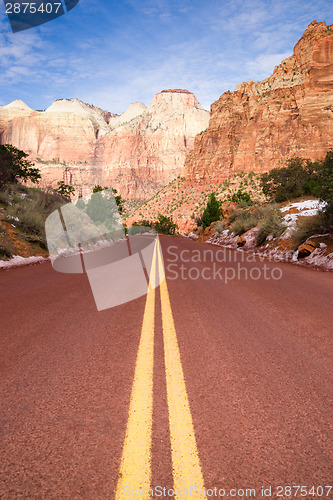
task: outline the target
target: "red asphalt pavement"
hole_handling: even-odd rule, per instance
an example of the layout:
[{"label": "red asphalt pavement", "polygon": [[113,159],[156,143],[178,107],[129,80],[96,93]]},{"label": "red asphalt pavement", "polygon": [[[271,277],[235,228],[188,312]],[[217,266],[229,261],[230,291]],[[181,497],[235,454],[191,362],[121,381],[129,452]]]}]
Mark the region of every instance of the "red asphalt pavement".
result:
[{"label": "red asphalt pavement", "polygon": [[[256,498],[262,498],[261,487],[272,487],[271,498],[290,498],[287,490],[278,490],[277,486],[323,486],[332,484],[332,292],[333,274],[267,261],[245,262],[249,257],[239,252],[227,251],[228,262],[221,262],[221,248],[176,237],[161,237],[168,287],[205,486],[224,490],[256,488]],[[1,400],[0,499],[112,499],[115,495],[146,297],[101,312],[97,311],[86,275],[57,274],[49,263],[0,272],[1,335],[0,340]],[[173,487],[163,351],[162,325],[159,294],[157,294],[155,331],[152,486]],[[333,498],[333,490],[328,494],[324,487],[323,498]],[[225,283],[226,266],[229,279],[235,271],[235,277]],[[259,279],[246,279],[246,272],[256,278],[261,274]],[[242,268],[239,280],[237,274],[239,264]],[[317,498],[308,493],[301,498]],[[234,498],[247,498],[238,493]]]}]

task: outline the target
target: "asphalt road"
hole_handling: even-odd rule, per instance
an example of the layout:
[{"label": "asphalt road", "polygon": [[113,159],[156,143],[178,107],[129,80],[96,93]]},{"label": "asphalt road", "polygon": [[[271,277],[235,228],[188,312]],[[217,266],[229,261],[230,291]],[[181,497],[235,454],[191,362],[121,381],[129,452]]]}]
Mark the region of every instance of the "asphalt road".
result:
[{"label": "asphalt road", "polygon": [[161,237],[167,281],[153,293],[112,309],[97,311],[86,275],[68,275],[55,272],[49,263],[0,272],[0,395],[1,400],[0,499],[79,499],[148,498],[135,488],[148,484],[162,498],[173,498],[172,488],[193,487],[191,492],[182,491],[177,498],[206,498],[196,490],[204,487],[207,498],[292,498],[333,498],[332,479],[332,292],[333,274],[267,261],[246,262],[246,255],[175,237]]}]

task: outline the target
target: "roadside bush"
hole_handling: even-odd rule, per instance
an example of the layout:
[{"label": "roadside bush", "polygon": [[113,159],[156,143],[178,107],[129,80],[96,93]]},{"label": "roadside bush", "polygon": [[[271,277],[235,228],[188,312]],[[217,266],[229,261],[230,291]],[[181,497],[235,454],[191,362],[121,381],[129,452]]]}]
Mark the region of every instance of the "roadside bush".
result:
[{"label": "roadside bush", "polygon": [[268,235],[271,234],[275,237],[280,236],[285,231],[286,227],[283,221],[283,217],[277,204],[270,204],[268,205],[254,207],[251,209],[240,209],[232,210],[229,215],[228,222],[231,228],[231,231],[238,235],[241,235],[254,227],[258,227],[260,231],[258,232],[257,243],[259,245],[263,243]]},{"label": "roadside bush", "polygon": [[23,202],[20,206],[15,206],[10,212],[10,214],[19,220],[15,222],[15,226],[21,229],[24,233],[34,235],[32,236],[44,237],[44,222],[45,218],[38,212],[36,210],[36,204],[27,202]]},{"label": "roadside bush", "polygon": [[309,179],[305,184],[304,189],[304,193],[309,195],[316,196],[316,197],[319,196],[319,187],[318,180],[313,179]]},{"label": "roadside bush", "polygon": [[0,189],[0,203],[7,206],[13,205],[22,201],[30,191],[30,188],[28,188],[22,184],[9,183],[1,186]]},{"label": "roadside bush", "polygon": [[300,158],[294,158],[287,161],[287,167],[272,170],[266,173],[261,176],[261,186],[264,194],[277,202],[281,202],[289,199],[298,197],[306,194],[320,197],[321,201],[325,201],[326,205],[323,211],[323,220],[327,228],[333,227],[333,149],[327,152],[324,160],[314,162]]},{"label": "roadside bush", "polygon": [[225,226],[223,223],[224,222],[219,221],[215,224],[214,228],[215,226],[215,234],[220,235],[223,230],[224,232]]},{"label": "roadside bush", "polygon": [[89,200],[86,206],[86,213],[95,224],[99,225],[103,224],[109,231],[113,231],[118,229],[121,223],[119,212],[117,206],[114,202],[113,196],[109,196],[109,193],[101,191],[94,193]]},{"label": "roadside bush", "polygon": [[1,189],[0,190],[0,204],[7,206],[10,204],[10,194],[8,190],[9,189],[3,188]]},{"label": "roadside bush", "polygon": [[[237,211],[232,211],[230,215],[233,220],[231,224],[231,231],[238,235],[240,235],[246,232],[254,227],[256,227],[258,219],[258,213],[254,212],[244,209]],[[230,216],[229,219],[230,221]]]},{"label": "roadside bush", "polygon": [[103,187],[100,185],[98,184],[94,186],[92,192],[93,194],[97,193],[110,189],[112,189],[113,194],[116,202],[119,213],[122,214],[124,209],[124,205],[125,201],[120,194],[118,194],[117,190],[113,188]]},{"label": "roadside bush", "polygon": [[29,188],[22,184],[18,183],[19,184],[8,184],[3,186],[0,190],[0,203],[7,205],[19,206],[23,205],[25,208],[27,204],[30,206],[34,205],[34,209],[38,212],[40,212],[47,216],[52,212],[67,202],[58,194],[54,190],[50,188],[43,189],[39,188]]},{"label": "roadside bush", "polygon": [[305,194],[317,196],[318,194],[318,178],[321,173],[317,170],[320,166],[320,162],[311,162],[310,160],[297,157],[287,160],[287,166],[279,169],[274,169],[267,174],[263,174],[261,181],[263,192],[278,202],[286,201],[292,198],[296,198]]},{"label": "roadside bush", "polygon": [[161,214],[158,215],[158,220],[156,221],[154,225],[154,229],[159,233],[169,235],[174,235],[176,231],[178,228],[176,224],[174,223],[172,218]]},{"label": "roadside bush", "polygon": [[[8,221],[12,223],[19,230],[19,234],[23,240],[39,244],[42,248],[46,248],[46,243],[45,230],[44,226],[46,217],[55,210],[67,202],[51,189],[42,190],[38,188],[28,188],[21,184],[8,184],[0,192],[2,195],[1,200],[7,200],[7,211]],[[3,250],[1,255],[8,256]]]},{"label": "roadside bush", "polygon": [[239,216],[241,212],[241,210],[239,209],[232,209],[229,214],[228,219],[228,223],[229,225],[233,223]]},{"label": "roadside bush", "polygon": [[316,234],[323,234],[327,233],[327,229],[325,217],[324,213],[320,213],[315,216],[310,216],[301,218],[298,222],[298,224],[293,234],[292,235],[293,247],[295,250],[310,237]]},{"label": "roadside bush", "polygon": [[153,222],[149,220],[145,219],[141,219],[143,220],[140,220],[138,224],[145,227],[149,227],[153,228]]},{"label": "roadside bush", "polygon": [[271,235],[275,238],[281,236],[286,229],[286,225],[283,220],[283,216],[280,210],[278,205],[274,204],[268,204],[258,208],[259,219],[257,224],[259,231],[257,235],[256,240],[258,246],[264,243],[267,237],[267,236]]},{"label": "roadside bush", "polygon": [[133,235],[139,234],[143,233],[152,229],[152,222],[147,220],[143,220],[139,221],[135,221],[128,229],[128,234]]},{"label": "roadside bush", "polygon": [[254,200],[251,199],[251,202],[248,202],[241,200],[238,202],[238,207],[241,208],[245,208],[251,206],[255,204]]}]

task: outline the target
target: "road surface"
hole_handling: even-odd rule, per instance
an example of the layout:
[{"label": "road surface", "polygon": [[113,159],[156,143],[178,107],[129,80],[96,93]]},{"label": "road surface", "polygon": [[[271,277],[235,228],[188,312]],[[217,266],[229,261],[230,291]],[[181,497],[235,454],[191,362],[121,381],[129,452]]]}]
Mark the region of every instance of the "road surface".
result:
[{"label": "road surface", "polygon": [[[1,402],[0,499],[79,499],[148,498],[144,489],[153,488],[154,497],[172,498],[176,489],[179,498],[291,498],[333,498],[332,479],[332,274],[265,260],[261,262],[238,252],[195,242],[179,237],[161,237],[166,277],[163,284],[143,297],[112,309],[97,311],[86,275],[61,274],[54,271],[49,263],[0,272],[0,336]],[[155,260],[162,264],[157,250]]]}]

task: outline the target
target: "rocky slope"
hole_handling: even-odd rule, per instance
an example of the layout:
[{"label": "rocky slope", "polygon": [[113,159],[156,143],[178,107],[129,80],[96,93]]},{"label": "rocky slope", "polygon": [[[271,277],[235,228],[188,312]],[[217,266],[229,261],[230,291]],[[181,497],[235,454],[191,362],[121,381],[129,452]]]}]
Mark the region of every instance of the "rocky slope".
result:
[{"label": "rocky slope", "polygon": [[[212,192],[212,185],[199,186],[194,183],[187,182],[184,177],[179,176],[168,184],[169,185],[157,192],[150,200],[133,210],[126,218],[127,225],[139,220],[156,220],[159,214],[171,216],[181,232],[185,234],[197,227],[195,220],[204,210]],[[237,174],[232,178],[218,185],[214,185],[214,189],[217,199],[222,202],[227,199],[231,198],[233,194],[240,190],[248,192],[254,201],[260,203],[266,199],[262,192],[260,185],[260,176],[250,172],[251,173]]]},{"label": "rocky slope", "polygon": [[75,99],[56,100],[46,111],[34,111],[21,101],[17,100],[6,106],[0,107],[0,144],[10,143],[27,152],[42,171],[42,184],[56,186],[58,180],[63,180],[77,188],[76,194],[88,194],[95,184],[114,187],[126,198],[147,199],[179,173],[183,166],[186,154],[194,145],[194,137],[208,126],[209,114],[198,102],[195,96],[187,90],[165,90],[156,95],[148,107],[141,103],[133,103],[120,117]]},{"label": "rocky slope", "polygon": [[216,184],[239,172],[253,171],[259,173],[281,166],[286,159],[296,155],[314,160],[322,158],[332,146],[333,126],[333,25],[327,27],[325,22],[320,23],[313,21],[295,46],[293,55],[284,60],[274,71],[270,77],[261,82],[250,81],[237,85],[234,92],[225,92],[211,107],[211,115],[208,130],[195,138],[194,151],[188,153],[182,175],[188,179],[200,184],[211,183]]},{"label": "rocky slope", "polygon": [[[234,204],[226,202],[221,206],[223,219],[221,222],[213,223],[203,231],[199,231],[198,227],[188,235],[191,239],[209,243],[227,248],[231,248],[255,254],[262,258],[268,258],[277,262],[282,261],[333,272],[333,233],[328,231],[321,234],[316,234],[316,218],[322,207],[320,200],[311,197],[302,197],[291,202],[283,202],[278,210],[281,212],[283,228],[277,234],[271,233],[265,238],[261,237],[264,227],[264,232],[276,231],[277,226],[269,221],[269,213],[265,209],[273,210],[271,205],[265,205],[261,207],[261,220],[265,217],[265,225],[261,225],[258,219],[256,225],[240,235],[233,233],[235,221],[229,225],[228,218]],[[310,237],[304,236],[304,223],[308,229],[311,225],[315,233]],[[249,207],[248,211],[253,214],[254,207]],[[301,237],[298,232],[302,226]]]}]

